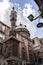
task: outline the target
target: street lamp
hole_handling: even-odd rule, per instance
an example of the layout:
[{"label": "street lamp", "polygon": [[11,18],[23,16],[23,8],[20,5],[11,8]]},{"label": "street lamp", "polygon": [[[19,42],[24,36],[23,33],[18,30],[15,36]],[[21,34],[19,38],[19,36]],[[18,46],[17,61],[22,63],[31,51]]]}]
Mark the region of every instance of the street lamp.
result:
[{"label": "street lamp", "polygon": [[[40,17],[40,15],[35,18],[34,17],[32,14],[31,15],[27,17],[31,22],[34,20],[35,20]],[[39,28],[43,27],[43,23],[41,22],[40,21],[37,25],[38,29]]]},{"label": "street lamp", "polygon": [[[40,15],[35,18],[34,17],[32,14],[27,17],[31,22],[34,20],[38,19],[38,18],[42,17],[43,20],[43,0],[34,0],[38,6],[39,8],[40,13],[41,11]],[[43,22],[42,24],[41,22],[37,24],[38,29],[39,28],[43,27]]]},{"label": "street lamp", "polygon": [[27,17],[31,22],[34,20],[34,17],[31,13],[31,15]]},{"label": "street lamp", "polygon": [[39,28],[43,27],[43,22],[42,24],[41,22],[37,24],[38,29]]},{"label": "street lamp", "polygon": [[40,15],[35,18],[34,17],[31,13],[27,18],[32,22],[32,21],[37,19],[42,15]]}]

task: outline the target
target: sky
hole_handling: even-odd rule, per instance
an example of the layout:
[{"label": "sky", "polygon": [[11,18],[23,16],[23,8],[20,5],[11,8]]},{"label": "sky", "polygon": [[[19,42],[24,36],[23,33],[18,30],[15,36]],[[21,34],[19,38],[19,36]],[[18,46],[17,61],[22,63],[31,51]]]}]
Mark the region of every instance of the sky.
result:
[{"label": "sky", "polygon": [[[10,14],[13,6],[14,6],[16,11],[17,11],[17,23],[15,24],[19,25],[21,23],[24,25],[26,25],[28,30],[29,30],[30,34],[31,34],[31,38],[37,37],[42,38],[43,36],[43,27],[41,28],[37,28],[37,26],[36,26],[38,22],[38,19],[32,22],[27,18],[30,14],[34,15],[34,17],[37,17],[39,15],[38,10],[39,10],[38,7],[34,1],[35,0],[0,0],[0,21],[1,21],[8,25],[9,26],[11,26],[10,18]],[[41,22],[43,22],[42,18],[40,21]]]}]

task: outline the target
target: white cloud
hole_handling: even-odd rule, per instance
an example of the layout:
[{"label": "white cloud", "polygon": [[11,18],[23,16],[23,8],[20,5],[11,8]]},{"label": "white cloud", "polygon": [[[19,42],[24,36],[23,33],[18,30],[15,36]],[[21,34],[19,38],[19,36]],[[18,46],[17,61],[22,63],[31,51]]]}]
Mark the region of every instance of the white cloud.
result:
[{"label": "white cloud", "polygon": [[8,1],[10,0],[3,0],[3,2],[0,2],[0,20],[4,22],[6,24],[7,22],[7,25],[10,25],[9,18],[11,9],[12,9],[13,4],[10,2]]},{"label": "white cloud", "polygon": [[9,2],[9,0],[3,0],[3,2]]},{"label": "white cloud", "polygon": [[23,15],[27,17],[31,14],[34,15],[35,15],[35,11],[32,6],[32,5],[28,3],[26,4],[25,5],[23,11]]},{"label": "white cloud", "polygon": [[[33,8],[32,10],[32,5],[28,4],[25,4],[25,6],[22,10],[20,6],[20,5],[15,3],[15,7],[18,7],[17,14],[17,23],[15,24],[19,25],[20,23],[20,22],[24,25],[26,25],[31,34],[31,36],[32,38],[35,32],[34,23],[35,22],[30,22],[27,18],[28,15],[33,14],[35,15],[35,12]],[[11,10],[13,5],[10,1],[9,3],[9,0],[3,0],[3,2],[0,2],[0,20],[6,24],[10,26],[10,16],[9,18]]]},{"label": "white cloud", "polygon": [[20,4],[16,3],[15,2],[14,6],[16,9],[18,13],[18,10],[22,10],[20,6]]}]

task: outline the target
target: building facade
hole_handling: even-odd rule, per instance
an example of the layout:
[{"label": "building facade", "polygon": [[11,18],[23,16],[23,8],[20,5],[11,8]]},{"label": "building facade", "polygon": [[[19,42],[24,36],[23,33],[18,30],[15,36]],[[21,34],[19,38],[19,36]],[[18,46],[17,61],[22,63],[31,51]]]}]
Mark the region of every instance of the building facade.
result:
[{"label": "building facade", "polygon": [[[9,35],[10,27],[0,21],[0,39],[3,39],[3,40],[7,38],[8,38]],[[0,40],[0,41],[1,41],[2,40]]]},{"label": "building facade", "polygon": [[[34,59],[33,58],[34,58],[34,55],[33,54],[32,42],[30,38],[30,34],[29,31],[27,30],[26,26],[21,24],[20,25],[16,27],[16,34],[15,34],[17,39],[15,39],[17,44],[18,43],[18,47],[17,48],[15,48],[16,51],[15,52],[15,55],[17,56],[18,54],[19,62],[21,59],[22,65],[26,65],[27,64],[27,65],[31,63],[32,64],[34,63]],[[5,64],[9,64],[7,62],[9,60],[8,58],[9,58],[9,56],[11,53],[10,53],[10,50],[11,50],[10,45],[11,45],[11,41],[10,44],[9,43],[7,45],[6,41],[9,42],[8,39],[11,39],[11,38],[9,38],[10,37],[9,32],[10,32],[10,27],[1,22],[0,22],[0,64],[4,64],[5,63]],[[8,45],[8,49],[6,49]],[[13,47],[16,47],[17,45]],[[3,30],[5,30],[3,31]],[[17,40],[19,40],[17,41]],[[19,43],[18,42],[19,41]],[[17,50],[19,50],[17,51]],[[17,53],[17,52],[19,52]],[[15,33],[15,32],[14,32]],[[4,37],[4,38],[3,38]],[[15,41],[14,41],[15,42]],[[18,48],[19,47],[19,48]],[[13,53],[13,52],[12,52]],[[10,59],[11,60],[11,59]],[[13,60],[13,59],[12,60]],[[10,61],[9,61],[10,62]]]},{"label": "building facade", "polygon": [[[37,58],[37,61],[39,61],[38,63],[43,65],[43,38],[34,37],[36,38],[32,39],[33,45],[33,49]],[[39,60],[39,59],[40,59],[41,60]]]},{"label": "building facade", "polygon": [[[37,52],[42,59],[43,59],[43,38],[39,40],[39,38],[37,38],[37,37],[31,40],[30,37],[30,33],[26,27],[26,26],[21,24],[18,26],[16,26],[16,20],[17,14],[16,16],[16,11],[14,11],[14,6],[12,11],[11,12],[10,18],[11,17],[10,19],[11,23],[11,28],[0,21],[0,65],[34,65],[36,61],[34,60],[36,60],[38,55],[37,56]],[[37,59],[37,61],[38,61],[38,60]],[[42,60],[42,62],[43,62],[43,61]]]}]

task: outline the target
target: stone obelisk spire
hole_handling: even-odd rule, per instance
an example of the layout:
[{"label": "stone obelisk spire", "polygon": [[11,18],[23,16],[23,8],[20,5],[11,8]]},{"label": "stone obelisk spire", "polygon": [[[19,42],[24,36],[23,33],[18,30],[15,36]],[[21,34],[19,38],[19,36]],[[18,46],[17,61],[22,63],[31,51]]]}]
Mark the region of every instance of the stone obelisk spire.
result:
[{"label": "stone obelisk spire", "polygon": [[12,34],[13,36],[16,25],[17,17],[17,13],[14,8],[13,6],[10,17],[11,25],[11,29],[10,34],[11,32],[10,36]]}]

